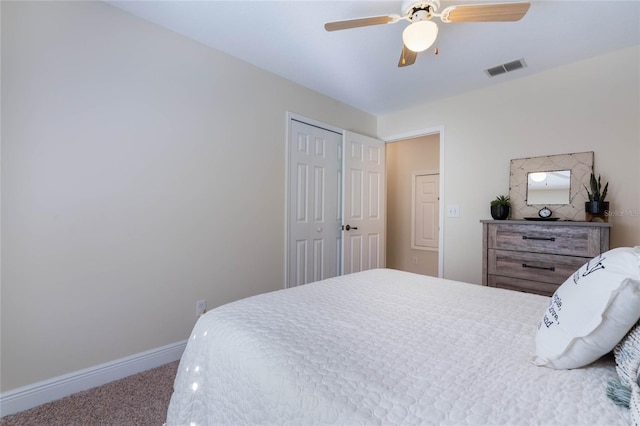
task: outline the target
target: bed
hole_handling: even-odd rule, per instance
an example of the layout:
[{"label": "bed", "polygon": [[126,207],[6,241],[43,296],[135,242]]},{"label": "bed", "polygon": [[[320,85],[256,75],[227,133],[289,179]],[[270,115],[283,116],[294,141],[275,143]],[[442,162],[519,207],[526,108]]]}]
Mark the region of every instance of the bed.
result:
[{"label": "bed", "polygon": [[537,328],[543,312],[549,306],[551,298],[386,269],[378,269],[337,277],[299,287],[263,294],[218,307],[200,318],[193,329],[179,367],[168,412],[167,425],[306,424],[399,424],[480,425],[488,424],[601,425],[630,424],[629,409],[615,404],[606,396],[607,381],[617,379],[614,355],[606,355],[582,369],[558,370],[533,364]]}]

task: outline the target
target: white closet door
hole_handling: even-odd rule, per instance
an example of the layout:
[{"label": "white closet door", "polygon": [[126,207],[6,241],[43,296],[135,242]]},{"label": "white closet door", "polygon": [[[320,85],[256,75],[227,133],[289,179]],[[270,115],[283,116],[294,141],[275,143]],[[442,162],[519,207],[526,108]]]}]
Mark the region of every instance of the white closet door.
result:
[{"label": "white closet door", "polygon": [[347,131],[344,135],[344,186],[343,209],[344,213],[343,230],[343,273],[346,274],[385,266],[385,201],[385,143],[376,139]]},{"label": "white closet door", "polygon": [[340,275],[341,239],[341,191],[342,135],[334,132],[291,119],[290,124],[289,170],[288,269],[287,287],[292,287]]}]

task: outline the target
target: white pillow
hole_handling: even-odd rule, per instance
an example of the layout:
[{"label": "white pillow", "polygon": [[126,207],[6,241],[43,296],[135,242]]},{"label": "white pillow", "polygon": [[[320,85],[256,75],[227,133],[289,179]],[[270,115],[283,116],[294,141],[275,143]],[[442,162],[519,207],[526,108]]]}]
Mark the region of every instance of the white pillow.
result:
[{"label": "white pillow", "polygon": [[596,360],[606,353],[610,352],[640,318],[640,246],[613,249],[589,261],[564,282],[555,292],[538,326],[536,337],[536,349],[535,364],[558,369],[569,369],[582,367]]}]

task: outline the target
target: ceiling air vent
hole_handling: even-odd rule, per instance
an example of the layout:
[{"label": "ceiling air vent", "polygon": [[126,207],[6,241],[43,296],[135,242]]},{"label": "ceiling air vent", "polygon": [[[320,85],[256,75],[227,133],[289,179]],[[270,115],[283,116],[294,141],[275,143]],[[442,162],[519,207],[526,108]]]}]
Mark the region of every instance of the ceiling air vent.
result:
[{"label": "ceiling air vent", "polygon": [[527,66],[523,58],[516,60],[499,65],[485,70],[485,73],[490,77],[492,77],[509,72],[526,67]]}]

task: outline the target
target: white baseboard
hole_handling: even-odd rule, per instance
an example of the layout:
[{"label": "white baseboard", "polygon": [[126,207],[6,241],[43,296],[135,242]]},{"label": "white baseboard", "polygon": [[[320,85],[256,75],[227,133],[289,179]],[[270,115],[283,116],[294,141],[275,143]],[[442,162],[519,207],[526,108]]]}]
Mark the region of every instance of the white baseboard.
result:
[{"label": "white baseboard", "polygon": [[35,407],[39,405],[59,399],[72,394],[98,386],[174,361],[179,360],[186,346],[186,340],[106,363],[19,388],[0,394],[0,417]]}]

